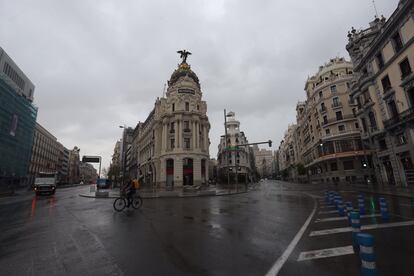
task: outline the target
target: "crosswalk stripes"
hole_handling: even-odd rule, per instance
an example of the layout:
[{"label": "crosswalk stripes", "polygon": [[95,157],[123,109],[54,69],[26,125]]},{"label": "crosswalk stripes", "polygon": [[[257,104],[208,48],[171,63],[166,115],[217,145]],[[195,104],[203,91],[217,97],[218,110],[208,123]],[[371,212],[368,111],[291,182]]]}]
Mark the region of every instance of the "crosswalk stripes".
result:
[{"label": "crosswalk stripes", "polygon": [[[346,246],[327,248],[310,250],[310,251],[301,251],[297,260],[298,262],[316,259],[320,259],[355,254],[353,245],[347,245]],[[322,199],[319,199],[319,210],[318,215],[329,215],[324,217],[324,216],[314,219],[314,223],[331,222],[339,222],[348,220],[347,216],[337,216],[338,210],[334,209],[336,207],[327,203]],[[414,220],[406,220],[408,221],[388,222],[376,224],[361,225],[361,231],[389,228],[395,227],[414,226]],[[312,231],[309,233],[309,237],[321,236],[352,232],[352,228],[347,226],[345,227],[341,227],[319,230]],[[361,215],[360,218],[372,218],[379,217],[382,215],[377,213],[373,213],[371,214]],[[409,204],[400,204],[404,206]],[[393,214],[398,217],[401,216]]]},{"label": "crosswalk stripes", "polygon": [[[315,220],[315,223],[326,222],[331,221],[335,221],[346,220],[349,218],[345,216],[341,216],[339,217],[333,217],[318,219]],[[370,214],[368,215],[361,215],[360,218],[368,218],[379,217],[382,215],[380,214]]]},{"label": "crosswalk stripes", "polygon": [[301,252],[297,260],[298,261],[310,260],[315,259],[325,258],[339,256],[345,255],[354,254],[353,246],[351,244],[350,246],[346,246],[333,248],[329,248],[325,249],[302,252]]}]

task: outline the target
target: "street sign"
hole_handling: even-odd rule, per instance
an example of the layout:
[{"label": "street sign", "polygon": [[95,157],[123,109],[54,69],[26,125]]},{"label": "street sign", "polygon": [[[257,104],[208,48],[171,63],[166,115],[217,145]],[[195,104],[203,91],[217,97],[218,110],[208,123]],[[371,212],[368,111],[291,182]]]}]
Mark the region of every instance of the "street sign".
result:
[{"label": "street sign", "polygon": [[100,163],[100,157],[98,156],[83,156],[82,158],[82,162],[95,163]]}]

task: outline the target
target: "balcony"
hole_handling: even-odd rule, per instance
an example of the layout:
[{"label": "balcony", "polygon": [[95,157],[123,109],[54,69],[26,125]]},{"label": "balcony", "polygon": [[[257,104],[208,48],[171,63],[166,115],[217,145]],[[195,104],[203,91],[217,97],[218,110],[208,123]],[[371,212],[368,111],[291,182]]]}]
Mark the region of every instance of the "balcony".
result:
[{"label": "balcony", "polygon": [[319,110],[320,114],[323,114],[327,112],[327,109],[325,108],[320,108]]},{"label": "balcony", "polygon": [[172,129],[168,132],[171,133],[175,133],[175,129]]},{"label": "balcony", "polygon": [[191,129],[187,128],[186,128],[182,130],[184,131],[183,132],[189,133],[190,131],[191,133]]},{"label": "balcony", "polygon": [[334,103],[330,106],[334,109],[343,107],[342,106],[342,103],[340,102],[335,102],[337,103]]},{"label": "balcony", "polygon": [[348,102],[348,104],[353,106],[357,105],[357,102],[354,100],[349,99]]},{"label": "balcony", "polygon": [[414,108],[410,108],[394,116],[387,120],[383,121],[384,127],[384,128],[389,129],[404,123],[410,121],[414,120]]}]

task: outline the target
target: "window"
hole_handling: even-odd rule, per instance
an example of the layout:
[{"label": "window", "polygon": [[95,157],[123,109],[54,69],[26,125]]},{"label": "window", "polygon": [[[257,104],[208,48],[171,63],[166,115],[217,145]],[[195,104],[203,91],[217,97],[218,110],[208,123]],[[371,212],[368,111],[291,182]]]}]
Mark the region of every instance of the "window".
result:
[{"label": "window", "polygon": [[331,169],[331,171],[337,171],[338,169],[336,161],[335,163],[331,163],[330,165]]},{"label": "window", "polygon": [[328,122],[326,114],[324,117],[323,115],[323,124],[327,124]]},{"label": "window", "polygon": [[398,146],[407,144],[407,140],[404,134],[404,133],[397,135],[397,144]]},{"label": "window", "polygon": [[319,91],[319,98],[322,98],[323,96],[323,92],[321,91]]},{"label": "window", "polygon": [[171,122],[170,125],[170,133],[174,133],[175,131],[175,126],[174,122]]},{"label": "window", "polygon": [[339,131],[344,131],[345,130],[345,126],[343,125],[339,125],[338,128]]},{"label": "window", "polygon": [[350,86],[350,83],[348,82],[346,82],[346,86],[349,90]]},{"label": "window", "polygon": [[384,61],[381,53],[378,53],[376,56],[377,64],[380,70],[381,69],[384,67]]},{"label": "window", "polygon": [[386,142],[385,139],[381,139],[383,140],[379,140],[379,146],[380,150],[386,150],[387,148]]},{"label": "window", "polygon": [[189,111],[189,102],[185,102],[185,111]]},{"label": "window", "polygon": [[336,93],[337,92],[337,88],[336,85],[332,85],[331,87],[330,85],[330,89],[332,93]]},{"label": "window", "polygon": [[321,103],[321,112],[327,111],[326,110],[326,108],[324,103]]},{"label": "window", "polygon": [[398,111],[395,103],[393,100],[389,102],[388,105],[390,116],[390,118],[394,118],[398,117]]},{"label": "window", "polygon": [[338,97],[334,97],[333,100],[333,107],[337,107],[340,106],[339,99]]},{"label": "window", "polygon": [[401,79],[403,79],[409,75],[410,75],[412,71],[411,72],[411,68],[408,60],[407,58],[403,60],[399,65],[400,65],[401,75]]},{"label": "window", "polygon": [[342,113],[343,112],[340,111],[336,112],[336,119],[338,120],[342,120],[343,118]]},{"label": "window", "polygon": [[403,44],[399,33],[398,32],[392,36],[392,40],[394,47],[395,53],[399,52],[403,47]]},{"label": "window", "polygon": [[367,130],[365,118],[361,118],[361,121],[364,132]]},{"label": "window", "polygon": [[377,126],[375,116],[373,112],[371,112],[373,111],[369,112],[369,117],[371,128],[375,130],[377,129]]},{"label": "window", "polygon": [[176,111],[175,110],[175,103],[173,103],[172,106],[172,112]]},{"label": "window", "polygon": [[343,161],[343,164],[344,170],[350,170],[354,169],[354,165],[352,160],[347,160],[349,161]]},{"label": "window", "polygon": [[197,110],[199,110],[199,105],[197,105]]},{"label": "window", "polygon": [[359,129],[359,125],[357,121],[355,124],[355,128],[358,129]]},{"label": "window", "polygon": [[387,74],[381,81],[383,89],[384,92],[389,91],[387,90],[391,89],[391,85],[390,80]]},{"label": "window", "polygon": [[170,142],[170,148],[173,149],[175,148],[175,139],[171,139]]},{"label": "window", "polygon": [[329,135],[330,133],[330,129],[328,128],[329,129],[325,129],[326,134]]},{"label": "window", "polygon": [[190,130],[189,125],[189,121],[185,121],[183,122],[184,124],[184,130],[185,132]]},{"label": "window", "polygon": [[190,149],[190,138],[184,138],[184,148],[186,149]]}]

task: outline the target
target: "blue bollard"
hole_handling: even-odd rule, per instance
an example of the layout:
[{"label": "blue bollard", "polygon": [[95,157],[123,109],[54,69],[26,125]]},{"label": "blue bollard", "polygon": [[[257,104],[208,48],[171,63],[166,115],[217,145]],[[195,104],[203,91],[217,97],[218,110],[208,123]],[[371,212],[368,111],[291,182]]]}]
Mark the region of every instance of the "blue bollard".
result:
[{"label": "blue bollard", "polygon": [[329,193],[329,204],[332,205],[334,204],[334,193],[335,192],[331,191]]},{"label": "blue bollard", "polygon": [[376,260],[373,247],[374,243],[374,239],[372,235],[364,233],[358,233],[357,236],[358,243],[360,247],[360,253],[359,253],[361,261],[361,275],[364,276],[379,276],[378,271],[376,267]]},{"label": "blue bollard", "polygon": [[335,195],[334,200],[336,209],[338,209],[338,202],[341,198],[341,196]]},{"label": "blue bollard", "polygon": [[340,216],[344,216],[345,214],[345,209],[344,205],[341,198],[340,200],[339,198],[338,203],[338,212]]},{"label": "blue bollard", "polygon": [[358,245],[357,234],[360,233],[361,229],[360,218],[360,214],[357,212],[351,212],[350,216],[351,218],[352,236],[353,241],[353,245],[356,246]]},{"label": "blue bollard", "polygon": [[358,206],[360,214],[364,215],[366,213],[365,210],[365,202],[364,198],[358,197]]},{"label": "blue bollard", "polygon": [[384,221],[388,221],[390,218],[388,210],[387,203],[385,199],[386,198],[380,198],[380,203],[379,201],[381,216]]},{"label": "blue bollard", "polygon": [[351,219],[350,215],[352,211],[353,213],[353,209],[352,202],[348,201],[346,204],[346,211],[348,219],[349,226],[350,224],[351,226]]}]

